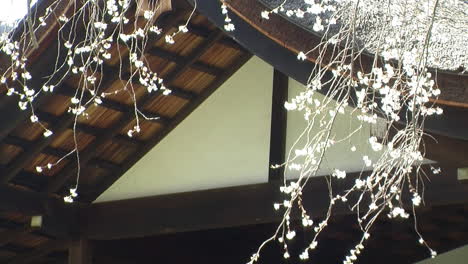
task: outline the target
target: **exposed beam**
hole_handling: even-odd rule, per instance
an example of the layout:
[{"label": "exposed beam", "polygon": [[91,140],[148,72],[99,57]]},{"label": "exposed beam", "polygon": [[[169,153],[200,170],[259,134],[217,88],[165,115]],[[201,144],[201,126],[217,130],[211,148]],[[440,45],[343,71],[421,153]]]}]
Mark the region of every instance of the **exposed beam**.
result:
[{"label": "exposed beam", "polygon": [[[197,97],[197,94],[193,92],[184,90],[184,89],[177,87],[176,87],[173,85],[166,85],[167,88],[171,90],[171,96],[174,96],[189,101]],[[127,79],[135,85],[140,85],[140,84],[137,79],[137,76],[133,76],[132,80],[131,78],[130,80],[130,74],[128,73],[124,74],[122,76],[123,79]]]},{"label": "exposed beam", "polygon": [[[26,151],[30,145],[35,142],[30,141],[17,137],[12,136],[8,136],[4,141],[4,143],[20,147]],[[48,146],[43,149],[42,153],[60,158],[68,154],[70,152],[65,150]],[[128,136],[118,135],[114,138],[118,141],[123,141],[128,142],[129,146],[133,147],[137,147],[143,145],[144,143],[143,141],[139,141],[135,139],[129,138]],[[119,165],[109,161],[105,160],[96,158],[91,161],[94,165],[103,168],[115,168]],[[75,156],[70,156],[66,159],[73,159]],[[119,142],[122,143],[124,142]]]},{"label": "exposed beam", "polygon": [[[271,116],[270,148],[269,161],[270,166],[283,164],[285,161],[286,141],[287,131],[287,112],[283,105],[288,99],[288,76],[275,69],[274,68],[273,77],[272,109]],[[276,168],[276,169],[269,167],[269,182],[280,183],[284,178],[284,167]]]},{"label": "exposed beam", "polygon": [[[187,56],[187,60],[182,64],[176,66],[176,68],[163,77],[165,81],[169,86],[194,63],[224,35],[220,30],[215,30],[196,48]],[[125,113],[115,124],[110,127],[106,133],[96,137],[95,141],[83,151],[81,152],[80,163],[82,166],[86,166],[86,164],[94,155],[95,149],[105,144],[123,129],[134,117],[133,113]],[[69,163],[49,184],[46,191],[49,192],[55,192],[61,189],[61,188],[74,174],[76,170],[76,163]],[[146,94],[138,100],[141,107],[142,107],[161,93],[156,91],[156,93]]]},{"label": "exposed beam", "polygon": [[36,158],[39,153],[50,144],[55,137],[54,135],[58,134],[67,129],[73,122],[74,118],[71,118],[71,115],[65,115],[58,122],[53,125],[51,129],[55,134],[48,137],[42,137],[29,147],[27,151],[22,152],[19,156],[15,158],[1,174],[0,179],[0,183],[6,183],[16,176],[26,165]]},{"label": "exposed beam", "polygon": [[[91,135],[95,136],[104,133],[106,133],[106,129],[82,123],[77,123],[76,126],[77,131],[79,131]],[[135,138],[130,138],[125,135],[118,135],[114,138],[120,143],[129,145],[133,146],[137,146],[145,143]],[[43,111],[37,110],[36,112],[39,117],[44,121],[50,123],[55,123],[59,122],[59,116],[54,115]],[[156,122],[162,124],[166,123],[168,118],[164,117],[161,117],[159,122]],[[156,116],[157,114],[149,112],[142,111],[145,115],[150,116]],[[133,111],[133,108],[127,109],[122,111]]]},{"label": "exposed beam", "polygon": [[64,249],[67,245],[67,243],[63,241],[57,240],[48,240],[50,241],[46,242],[35,249],[31,251],[24,254],[17,256],[7,263],[10,264],[24,264],[33,263],[42,257],[46,256],[51,253],[58,250]]},{"label": "exposed beam", "polygon": [[[102,104],[101,102],[100,106],[120,112],[133,112],[134,110],[133,106],[127,105],[111,99],[107,98],[101,98]],[[72,87],[65,84],[63,85],[63,89],[57,90],[57,93],[65,96],[72,97],[76,94],[76,89]],[[143,114],[147,116],[158,116],[161,118],[152,120],[150,121],[152,122],[164,124],[167,122],[167,118],[159,115],[158,113],[154,113],[142,110]],[[117,71],[113,70],[109,70],[109,72],[114,72],[115,75]],[[116,76],[115,80],[113,77],[112,81],[118,80]],[[110,67],[108,66],[103,66],[106,67]],[[113,73],[108,73],[111,74]]]},{"label": "exposed beam", "polygon": [[29,232],[28,231],[25,227],[19,227],[19,228],[8,230],[7,230],[0,232],[0,247],[4,246],[4,245],[9,243],[17,239],[17,238],[25,233]]},{"label": "exposed beam", "polygon": [[[31,112],[20,110],[18,106],[18,98],[14,96],[2,98],[5,100],[0,109],[1,113],[8,113],[8,115],[0,115],[0,141],[16,128],[15,127],[23,121]],[[44,83],[43,77],[51,74],[49,65],[54,65],[57,58],[57,53],[58,50],[56,42],[53,42],[49,48],[39,55],[39,59],[34,64],[29,66],[30,67],[29,71],[32,77],[32,79],[26,84],[30,87],[42,87]],[[35,106],[39,106],[45,102],[46,96],[40,95],[34,102]],[[67,54],[63,50],[58,54]]]},{"label": "exposed beam", "polygon": [[30,172],[24,170],[19,173],[18,173],[14,179],[10,181],[10,184],[17,185],[28,188],[34,191],[39,191],[44,187],[47,182],[48,178],[46,175],[42,175]]},{"label": "exposed beam", "polygon": [[[157,235],[162,234],[239,226],[275,222],[281,219],[283,213],[273,210],[273,203],[282,201],[279,188],[268,183],[191,192],[92,204],[84,214],[81,225],[85,228],[83,232],[91,239],[106,240]],[[425,206],[456,204],[468,202],[468,186],[456,182],[456,168],[443,168],[443,175],[430,175],[431,183],[426,184],[424,195]],[[329,194],[325,177],[312,177],[304,190],[304,206],[316,217],[324,216],[329,207]],[[332,182],[334,193],[342,193],[350,187],[359,173],[348,175],[347,179]],[[334,214],[353,214],[345,204],[335,204]],[[403,197],[409,202],[412,197]]]},{"label": "exposed beam", "polygon": [[[188,27],[189,33],[205,38],[208,37],[211,31],[199,26],[189,24]],[[244,48],[231,38],[229,37],[224,37],[218,41],[220,42],[219,43],[225,46],[235,49],[245,52],[247,52]],[[180,24],[185,24],[185,22],[181,22]]]},{"label": "exposed beam", "polygon": [[[23,170],[17,174],[15,178],[10,182],[32,188],[37,191],[37,188],[43,185],[47,180],[44,176],[29,172]],[[25,150],[29,149],[29,146],[33,145],[34,141],[29,141],[18,137],[12,136],[7,136],[3,143],[12,145],[17,146]],[[120,165],[103,159],[93,158],[90,162],[90,166],[106,169],[112,171],[118,170]],[[118,135],[114,138],[121,144],[125,144],[131,147],[139,147],[145,143],[136,139],[130,138],[128,136]],[[43,149],[41,153],[61,158],[68,154],[70,152],[65,150],[48,146]],[[76,159],[74,155],[68,157],[65,159],[71,160]],[[0,166],[0,170],[6,170],[6,167]],[[104,130],[100,128],[96,128],[97,132],[98,131]],[[90,128],[94,130],[94,126]],[[40,176],[43,179],[39,180]],[[103,131],[99,133],[105,133]]]},{"label": "exposed beam", "polygon": [[186,58],[183,63],[178,65],[176,69],[166,75],[163,79],[169,84],[170,84],[174,81],[195,63],[196,63],[198,59],[224,36],[223,32],[217,29],[211,32],[203,42],[190,53]]},{"label": "exposed beam", "polygon": [[188,103],[164,129],[164,130],[153,137],[135,153],[128,158],[121,167],[121,170],[114,173],[115,174],[106,178],[91,192],[86,195],[87,201],[93,201],[108,188],[130,168],[157,144],[179,124],[197,107],[241,67],[250,59],[252,55],[248,53],[245,53],[228,67],[228,70],[221,75],[208,87],[194,100]]},{"label": "exposed beam", "polygon": [[53,237],[68,237],[69,233],[72,232],[70,224],[75,217],[75,209],[73,206],[64,204],[62,200],[51,197],[45,194],[26,190],[6,185],[0,185],[0,211],[6,211],[15,212],[30,216],[37,215],[43,215],[43,223],[41,227],[38,231]]}]

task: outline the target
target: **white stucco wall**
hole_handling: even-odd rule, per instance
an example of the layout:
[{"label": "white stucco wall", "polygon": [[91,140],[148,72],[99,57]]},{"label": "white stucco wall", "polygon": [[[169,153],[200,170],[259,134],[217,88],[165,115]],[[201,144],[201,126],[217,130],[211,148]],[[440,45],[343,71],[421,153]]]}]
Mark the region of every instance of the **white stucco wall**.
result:
[{"label": "white stucco wall", "polygon": [[272,85],[273,68],[258,58],[254,57],[248,62],[155,147],[95,201],[100,202],[164,194],[207,189],[264,182],[268,179],[269,148],[270,132]]},{"label": "white stucco wall", "polygon": [[[266,182],[268,177],[272,87],[273,68],[255,56],[235,74],[144,157],[95,201],[99,202],[173,193],[217,188]],[[371,150],[368,141],[371,129],[368,124],[362,129],[347,140],[329,149],[317,176],[330,174],[335,168],[351,172],[360,171],[363,166],[362,156],[367,155],[375,161],[379,155]],[[344,138],[360,124],[354,116],[348,116],[352,109],[348,107],[346,111],[347,115],[339,115],[332,133],[334,139]],[[287,152],[306,125],[301,112],[288,112],[287,133]],[[303,91],[304,86],[289,78],[289,99]],[[287,171],[287,178],[297,177],[297,172]],[[350,152],[351,145],[357,148],[356,152]]]}]

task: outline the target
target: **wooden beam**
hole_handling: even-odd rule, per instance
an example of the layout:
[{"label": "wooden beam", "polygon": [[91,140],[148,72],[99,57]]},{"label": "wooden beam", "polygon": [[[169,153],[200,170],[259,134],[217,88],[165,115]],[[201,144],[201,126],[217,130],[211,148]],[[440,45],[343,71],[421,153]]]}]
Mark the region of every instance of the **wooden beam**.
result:
[{"label": "wooden beam", "polygon": [[[91,239],[105,240],[158,235],[162,234],[231,227],[256,224],[278,222],[282,217],[282,212],[273,210],[273,203],[283,201],[279,188],[267,183],[250,185],[157,196],[93,204],[82,214],[83,218],[81,224],[84,228],[83,232]],[[432,184],[428,183],[425,190],[424,197],[425,206],[456,204],[468,202],[468,186],[458,183],[452,175],[457,173],[455,168],[443,168],[443,175],[431,175]],[[324,215],[328,209],[329,203],[329,195],[327,187],[327,181],[325,177],[312,177],[303,192],[304,205],[316,218]],[[344,180],[333,180],[333,186],[334,193],[342,193],[352,185],[359,173],[351,174]],[[345,203],[335,204],[334,214],[353,214]],[[411,201],[411,197],[407,196],[405,200]]]},{"label": "wooden beam", "polygon": [[79,238],[81,239],[74,240],[70,242],[69,249],[69,259],[68,264],[91,264],[92,262],[92,249],[91,244],[89,240],[84,238]]},{"label": "wooden beam", "polygon": [[[210,34],[211,31],[199,26],[198,26],[190,24],[186,27],[188,27],[189,33],[191,33],[200,37],[207,38]],[[231,38],[229,37],[223,37],[223,38],[219,40],[219,43],[225,46],[245,52],[249,52],[246,50],[239,44]],[[185,24],[185,22],[181,22],[178,24]]]},{"label": "wooden beam", "polygon": [[17,174],[29,163],[36,158],[39,153],[52,142],[56,135],[67,129],[72,123],[75,117],[69,114],[65,114],[59,121],[53,125],[51,129],[54,133],[50,136],[41,138],[28,148],[28,151],[24,151],[9,164],[7,168],[1,173],[0,178],[0,183],[6,183],[12,179]]},{"label": "wooden beam", "polygon": [[[0,115],[0,141],[2,140],[24,120],[30,115],[30,111],[23,111],[18,108],[18,99],[15,95],[10,97],[4,97],[5,102],[1,104],[3,106],[0,110],[3,113],[8,113],[8,115]],[[29,71],[32,77],[32,79],[26,84],[30,87],[42,87],[44,83],[42,77],[51,74],[49,65],[54,65],[57,57],[57,43],[52,43],[52,45],[41,54],[40,53],[39,58],[34,64],[29,66],[30,67]],[[35,106],[41,105],[45,102],[46,96],[40,95],[34,102]],[[67,54],[63,50],[58,54]]]},{"label": "wooden beam", "polygon": [[[270,148],[269,161],[270,166],[281,164],[285,162],[286,141],[287,131],[287,112],[283,104],[288,100],[288,76],[275,69],[274,68],[273,77],[272,109],[271,116]],[[274,169],[270,167],[269,170],[269,182],[281,183],[284,178],[284,167]]]},{"label": "wooden beam", "polygon": [[[191,100],[197,97],[197,94],[193,92],[182,89],[183,88],[176,87],[173,85],[166,85],[167,88],[171,90],[171,96],[174,96],[183,99],[187,100]],[[130,74],[128,73],[125,74],[123,74],[122,77],[123,79],[127,79],[135,85],[141,85],[138,80],[136,75],[132,77],[134,78],[130,79]]]},{"label": "wooden beam", "polygon": [[41,227],[38,231],[53,237],[68,237],[73,230],[71,224],[76,216],[76,212],[74,206],[66,204],[60,199],[48,196],[45,194],[31,191],[6,185],[0,185],[0,211],[6,211],[19,213],[30,216],[37,215],[43,215],[43,223]]},{"label": "wooden beam", "polygon": [[179,64],[177,68],[163,77],[166,83],[170,84],[174,81],[188,69],[207,51],[218,41],[224,36],[223,32],[217,29],[212,31],[204,41],[189,54],[183,64]]},{"label": "wooden beam", "polygon": [[4,246],[4,245],[9,243],[15,240],[20,236],[28,232],[27,228],[23,227],[20,227],[15,229],[9,230],[7,230],[0,232],[0,247]]},{"label": "wooden beam", "polygon": [[10,264],[23,264],[34,263],[34,262],[42,257],[46,256],[51,253],[65,248],[67,245],[67,243],[63,241],[57,240],[48,240],[50,241],[46,242],[35,249],[31,251],[24,254],[17,256],[7,263]]},{"label": "wooden beam", "polygon": [[[46,184],[47,178],[42,175],[28,172],[23,169],[10,181],[11,183],[24,186],[30,188],[35,191],[39,191]],[[90,166],[115,171],[119,169],[120,165],[109,161],[97,158],[93,158],[89,163]],[[5,138],[4,143],[20,147],[24,150],[27,150],[34,142],[10,135]],[[127,136],[117,135],[114,139],[120,144],[124,144],[130,147],[138,147],[144,144],[144,142]],[[63,157],[69,153],[69,151],[48,146],[43,149],[41,153],[48,155],[54,156],[59,158]],[[71,160],[75,159],[75,156],[67,156],[66,160]],[[0,165],[0,171],[6,170],[6,167]],[[98,128],[96,129],[100,131],[104,129]]]},{"label": "wooden beam", "polygon": [[135,153],[128,158],[121,167],[121,170],[117,171],[111,176],[106,178],[93,190],[85,195],[87,201],[93,201],[108,188],[130,168],[157,144],[179,124],[197,107],[241,67],[250,59],[252,55],[248,53],[245,53],[228,67],[228,70],[221,75],[208,87],[194,100],[187,104],[182,110],[178,112],[175,118],[159,133],[153,137]]},{"label": "wooden beam", "polygon": [[[114,100],[107,98],[101,98],[102,103],[99,105],[102,107],[114,110],[120,112],[133,112],[134,110],[133,106],[124,104]],[[64,84],[63,89],[57,90],[57,93],[66,96],[71,97],[75,96],[76,90],[77,89]],[[154,113],[142,110],[142,113],[148,116],[160,116],[160,118],[158,119],[151,120],[151,122],[159,123],[164,125],[167,120],[167,118],[157,113]],[[109,74],[116,74],[117,70],[109,70]],[[117,80],[117,76],[111,79],[113,80],[107,83],[109,84],[114,81]],[[108,67],[107,65],[102,67]],[[103,87],[107,87],[104,84]],[[38,116],[41,117],[41,115]],[[82,125],[84,124],[79,124]]]},{"label": "wooden beam", "polygon": [[[184,72],[194,63],[224,35],[220,30],[216,30],[211,33],[210,37],[206,38],[201,44],[190,53],[187,60],[182,65],[177,65],[175,69],[163,77],[165,81],[169,86]],[[126,127],[128,123],[134,119],[134,114],[131,112],[127,112],[113,125],[108,129],[106,133],[96,137],[95,141],[83,151],[81,152],[80,161],[81,166],[86,166],[87,162],[94,156],[95,150],[110,140],[124,128]],[[76,163],[69,163],[49,184],[46,190],[48,192],[55,192],[61,189],[62,186],[75,174],[76,168]],[[141,107],[148,103],[157,96],[161,95],[161,91],[155,92],[157,93],[146,94],[138,100]]]}]

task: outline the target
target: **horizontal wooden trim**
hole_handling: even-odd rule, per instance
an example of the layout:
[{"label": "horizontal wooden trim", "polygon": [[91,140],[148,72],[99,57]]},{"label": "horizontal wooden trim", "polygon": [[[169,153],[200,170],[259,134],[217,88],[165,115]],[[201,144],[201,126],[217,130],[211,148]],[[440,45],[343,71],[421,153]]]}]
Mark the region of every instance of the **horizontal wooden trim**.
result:
[{"label": "horizontal wooden trim", "polygon": [[[89,239],[106,240],[151,236],[172,233],[231,227],[264,223],[278,222],[282,216],[281,212],[273,210],[273,203],[280,202],[284,199],[277,186],[268,183],[258,184],[157,196],[93,204],[82,213],[81,226],[85,229],[81,230]],[[424,195],[425,206],[465,203],[468,202],[468,186],[456,182],[456,168],[443,168],[443,175],[431,175],[432,184],[427,184]],[[304,204],[314,217],[320,217],[328,210],[329,200],[326,177],[312,177],[304,191]],[[349,174],[347,179],[334,182],[333,189],[335,194],[342,192],[351,186],[358,174]],[[337,204],[333,214],[349,214],[353,213],[343,204]]]}]

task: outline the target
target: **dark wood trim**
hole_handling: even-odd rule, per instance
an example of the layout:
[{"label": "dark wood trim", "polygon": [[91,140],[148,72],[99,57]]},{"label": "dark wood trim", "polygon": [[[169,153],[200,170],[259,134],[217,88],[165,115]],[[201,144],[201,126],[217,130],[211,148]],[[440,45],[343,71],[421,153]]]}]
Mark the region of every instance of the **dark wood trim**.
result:
[{"label": "dark wood trim", "polygon": [[288,99],[288,76],[275,69],[273,70],[273,87],[272,100],[271,123],[270,142],[269,165],[270,164],[268,181],[278,183],[282,182],[284,178],[284,167],[273,169],[271,166],[285,163],[286,140],[287,132],[287,112],[283,105]]},{"label": "dark wood trim", "polygon": [[248,53],[245,53],[227,68],[229,69],[218,77],[209,87],[205,88],[201,94],[194,100],[187,104],[163,130],[152,138],[150,140],[128,159],[123,164],[120,171],[115,172],[115,174],[106,178],[92,190],[89,190],[86,195],[85,193],[86,201],[93,201],[107,189],[129,169],[140,159],[147,153],[179,124],[197,107],[228,79],[241,67],[250,59],[252,55]]},{"label": "dark wood trim", "polygon": [[24,264],[33,263],[42,257],[46,256],[52,252],[66,248],[67,244],[66,242],[58,240],[48,240],[50,241],[46,242],[35,249],[31,251],[24,254],[18,256],[7,263],[10,264]]},{"label": "dark wood trim", "polygon": [[[268,183],[190,192],[92,204],[82,215],[81,225],[85,230],[81,230],[91,239],[104,240],[149,236],[162,234],[183,232],[277,222],[282,218],[282,212],[273,210],[273,203],[282,201],[282,195],[278,187]],[[432,184],[426,184],[424,195],[424,206],[432,206],[464,203],[468,202],[468,186],[456,182],[456,168],[443,168],[443,175],[429,175]],[[324,215],[328,209],[329,203],[329,195],[326,177],[312,177],[304,191],[304,205],[316,218]],[[333,187],[334,193],[342,193],[350,187],[359,173],[349,173],[345,180],[333,180]],[[346,204],[335,204],[334,215],[354,214]],[[411,197],[402,197],[409,205]]]}]

